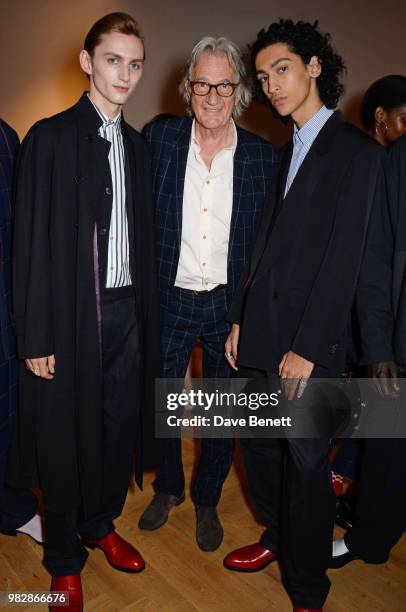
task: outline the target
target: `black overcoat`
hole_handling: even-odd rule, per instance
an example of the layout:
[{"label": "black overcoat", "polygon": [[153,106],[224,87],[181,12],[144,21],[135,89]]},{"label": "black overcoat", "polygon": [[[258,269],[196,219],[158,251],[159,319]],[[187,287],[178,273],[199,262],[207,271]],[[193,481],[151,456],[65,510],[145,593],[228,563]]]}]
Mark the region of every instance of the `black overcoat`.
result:
[{"label": "black overcoat", "polygon": [[362,359],[364,363],[393,360],[392,343],[393,316],[391,307],[392,251],[392,234],[389,215],[387,157],[384,149],[356,128],[345,122],[339,112],[335,112],[321,130],[300,167],[287,195],[283,197],[292,151],[292,143],[286,148],[282,157],[278,180],[249,261],[241,280],[228,316],[230,322],[240,322],[239,364],[278,374],[279,364],[284,354],[291,350],[316,364],[314,375],[326,377],[336,375],[344,366],[350,343],[350,316],[355,303],[360,327]]},{"label": "black overcoat", "polygon": [[[86,515],[97,513],[100,501],[103,459],[102,454],[102,396],[100,290],[105,284],[108,233],[112,202],[111,174],[108,159],[110,144],[98,135],[101,120],[85,93],[78,103],[66,111],[35,124],[23,141],[17,168],[14,245],[14,310],[19,355],[21,359],[56,354],[56,375],[52,381],[37,378],[21,367],[21,394],[14,432],[9,474],[10,484],[22,487],[39,486],[43,489],[47,510],[64,511],[82,504]],[[153,378],[160,373],[159,362],[156,280],[153,246],[153,209],[151,196],[149,156],[142,137],[122,120],[126,165],[127,214],[129,225],[130,262],[135,288],[141,350],[140,371],[134,373],[141,380],[140,397],[134,399],[134,410],[139,410],[143,430],[151,430],[153,419]],[[143,452],[138,452],[137,481],[141,485]]]}]

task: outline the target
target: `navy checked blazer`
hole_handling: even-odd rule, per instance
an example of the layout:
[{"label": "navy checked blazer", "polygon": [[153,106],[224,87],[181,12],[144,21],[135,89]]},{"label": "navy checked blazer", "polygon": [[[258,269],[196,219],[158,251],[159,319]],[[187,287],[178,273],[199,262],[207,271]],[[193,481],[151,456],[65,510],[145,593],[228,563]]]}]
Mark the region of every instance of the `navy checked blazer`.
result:
[{"label": "navy checked blazer", "polygon": [[[181,243],[183,194],[187,160],[193,119],[189,117],[176,117],[165,119],[158,119],[145,126],[143,133],[150,147],[152,162],[152,172],[155,209],[157,270],[160,290],[164,291],[173,286],[176,278]],[[227,276],[228,300],[229,305],[246,261],[248,257],[254,232],[259,222],[275,172],[278,156],[276,147],[258,136],[237,126],[237,147],[234,155],[233,204],[229,242]]]},{"label": "navy checked blazer", "polygon": [[7,443],[8,419],[14,411],[16,398],[18,367],[16,357],[16,343],[11,321],[11,197],[13,166],[16,152],[19,142],[17,134],[13,129],[0,119],[0,453]]}]

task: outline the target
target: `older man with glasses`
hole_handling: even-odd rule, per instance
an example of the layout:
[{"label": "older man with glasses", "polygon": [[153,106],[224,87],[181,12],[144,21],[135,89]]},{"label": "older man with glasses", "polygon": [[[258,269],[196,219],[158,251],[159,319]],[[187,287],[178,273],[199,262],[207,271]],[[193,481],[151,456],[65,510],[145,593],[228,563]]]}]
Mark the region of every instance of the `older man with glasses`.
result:
[{"label": "older man with glasses", "polygon": [[[203,374],[211,378],[229,378],[233,371],[224,359],[224,343],[230,329],[225,317],[248,255],[255,229],[259,221],[277,157],[275,146],[237,126],[235,120],[250,103],[251,94],[248,76],[238,47],[228,39],[206,36],[195,45],[187,62],[180,90],[189,116],[168,118],[154,121],[145,127],[144,132],[151,148],[156,219],[156,246],[161,308],[161,334],[165,376],[169,378],[184,378],[196,339],[200,339],[203,351]],[[197,513],[196,541],[203,551],[212,551],[219,547],[224,535],[216,509],[232,461],[234,445],[232,439],[203,439],[192,491]],[[155,483],[156,495],[139,520],[139,528],[147,530],[159,529],[167,520],[170,510],[184,500],[185,482],[182,461],[180,439],[165,439],[159,475]]]}]

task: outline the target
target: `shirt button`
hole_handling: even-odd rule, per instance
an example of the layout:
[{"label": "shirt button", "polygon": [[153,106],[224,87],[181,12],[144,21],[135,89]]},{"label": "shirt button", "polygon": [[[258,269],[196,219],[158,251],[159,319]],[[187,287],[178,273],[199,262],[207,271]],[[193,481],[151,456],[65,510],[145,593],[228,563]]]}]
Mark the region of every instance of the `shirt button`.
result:
[{"label": "shirt button", "polygon": [[203,239],[206,239],[206,235],[203,235]]},{"label": "shirt button", "polygon": [[114,236],[110,236],[110,238],[108,239],[113,240],[114,238]]},{"label": "shirt button", "polygon": [[207,210],[209,209],[205,208],[204,207],[203,212],[207,212]]},{"label": "shirt button", "polygon": [[101,228],[100,230],[100,234],[103,235],[105,235],[107,233],[107,229],[105,228]]},{"label": "shirt button", "polygon": [[113,265],[112,267],[111,265],[110,270],[113,271],[114,269]]},{"label": "shirt button", "polygon": [[106,187],[105,190],[105,194],[107,195],[111,195],[112,193],[112,191],[110,187]]},{"label": "shirt button", "polygon": [[202,266],[205,267],[206,265],[205,261],[204,263],[203,261]]},{"label": "shirt button", "polygon": [[208,184],[210,184],[210,180],[206,180],[206,184],[210,185]]}]

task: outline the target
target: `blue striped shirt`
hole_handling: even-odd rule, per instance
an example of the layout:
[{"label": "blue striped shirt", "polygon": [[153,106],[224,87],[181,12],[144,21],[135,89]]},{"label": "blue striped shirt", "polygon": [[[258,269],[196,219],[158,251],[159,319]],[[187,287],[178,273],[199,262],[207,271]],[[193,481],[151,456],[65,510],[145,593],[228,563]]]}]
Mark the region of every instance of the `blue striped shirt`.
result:
[{"label": "blue striped shirt", "polygon": [[285,198],[299,169],[317,136],[327,121],[333,113],[333,110],[328,109],[323,105],[299,130],[295,124],[294,128],[293,143],[293,151],[286,183],[284,196]]}]

